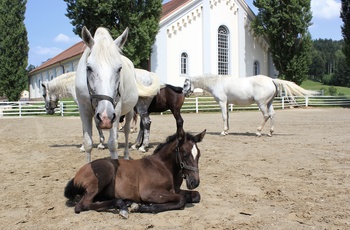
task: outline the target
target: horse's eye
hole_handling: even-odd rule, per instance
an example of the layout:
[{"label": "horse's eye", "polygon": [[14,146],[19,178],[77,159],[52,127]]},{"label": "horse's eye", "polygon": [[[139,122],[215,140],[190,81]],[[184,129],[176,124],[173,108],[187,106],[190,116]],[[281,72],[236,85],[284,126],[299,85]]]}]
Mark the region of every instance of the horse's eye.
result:
[{"label": "horse's eye", "polygon": [[118,75],[119,74],[122,68],[123,67],[119,67],[117,70]]},{"label": "horse's eye", "polygon": [[86,67],[87,71],[88,72],[92,72],[92,68],[89,66]]}]

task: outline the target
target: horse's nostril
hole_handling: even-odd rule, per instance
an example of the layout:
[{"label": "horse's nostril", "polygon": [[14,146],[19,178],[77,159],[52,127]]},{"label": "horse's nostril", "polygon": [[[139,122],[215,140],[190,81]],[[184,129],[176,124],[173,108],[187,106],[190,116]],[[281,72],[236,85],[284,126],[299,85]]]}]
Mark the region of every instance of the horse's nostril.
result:
[{"label": "horse's nostril", "polygon": [[113,117],[111,121],[113,124],[115,122],[116,118],[116,114],[114,113],[113,112]]},{"label": "horse's nostril", "polygon": [[100,116],[100,113],[97,113],[96,116],[97,120],[101,122],[102,120]]}]

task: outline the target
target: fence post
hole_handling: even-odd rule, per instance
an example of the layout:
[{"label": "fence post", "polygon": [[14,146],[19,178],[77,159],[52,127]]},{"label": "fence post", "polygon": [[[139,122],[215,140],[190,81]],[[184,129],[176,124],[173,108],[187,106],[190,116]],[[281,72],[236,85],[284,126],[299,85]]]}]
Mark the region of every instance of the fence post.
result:
[{"label": "fence post", "polygon": [[198,107],[198,97],[196,97],[196,112],[197,114],[199,110]]},{"label": "fence post", "polygon": [[308,107],[309,101],[309,97],[307,95],[305,98],[305,106]]},{"label": "fence post", "polygon": [[64,116],[64,112],[63,103],[64,102],[60,101],[60,108],[61,116]]},{"label": "fence post", "polygon": [[282,109],[284,109],[284,96],[281,97],[282,101]]},{"label": "fence post", "polygon": [[21,109],[22,109],[21,103],[22,102],[18,101],[19,107],[19,117],[21,117],[22,113]]}]

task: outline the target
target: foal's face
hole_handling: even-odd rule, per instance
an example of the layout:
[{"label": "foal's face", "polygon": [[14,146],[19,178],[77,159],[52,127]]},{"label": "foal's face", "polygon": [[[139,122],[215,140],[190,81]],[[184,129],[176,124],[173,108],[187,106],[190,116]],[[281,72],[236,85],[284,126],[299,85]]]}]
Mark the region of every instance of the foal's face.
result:
[{"label": "foal's face", "polygon": [[[183,174],[186,181],[186,185],[188,189],[194,189],[199,186],[200,182],[198,167],[198,163],[200,155],[201,155],[196,143],[194,142],[190,141],[186,143],[183,145],[181,153],[182,155],[181,157],[183,162],[185,166],[183,169]],[[185,167],[188,166],[190,167],[190,169]],[[195,170],[192,169],[197,169]]]}]

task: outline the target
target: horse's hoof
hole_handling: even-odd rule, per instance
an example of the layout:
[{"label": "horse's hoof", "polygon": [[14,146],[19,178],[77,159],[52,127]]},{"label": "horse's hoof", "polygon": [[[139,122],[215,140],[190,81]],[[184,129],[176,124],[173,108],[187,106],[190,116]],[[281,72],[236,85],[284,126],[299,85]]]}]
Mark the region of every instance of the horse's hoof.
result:
[{"label": "horse's hoof", "polygon": [[220,135],[220,136],[224,136],[228,135],[228,132],[224,131],[222,131]]},{"label": "horse's hoof", "polygon": [[272,137],[272,133],[270,133],[266,134],[270,137]]},{"label": "horse's hoof", "polygon": [[260,132],[258,132],[255,134],[259,137],[261,137],[262,136]]},{"label": "horse's hoof", "polygon": [[136,212],[139,208],[139,204],[135,203],[132,203],[130,207],[130,211],[132,212]]},{"label": "horse's hoof", "polygon": [[142,146],[138,148],[139,151],[143,153],[147,152],[146,151],[146,149]]},{"label": "horse's hoof", "polygon": [[130,147],[134,150],[137,150],[138,149],[136,145],[137,144],[135,144]]},{"label": "horse's hoof", "polygon": [[101,142],[97,147],[97,149],[103,150],[104,148],[105,150],[105,147]]},{"label": "horse's hoof", "polygon": [[80,148],[81,153],[82,152],[85,152],[85,149],[83,144]]},{"label": "horse's hoof", "polygon": [[120,210],[119,213],[123,218],[128,219],[128,211],[126,210]]}]

